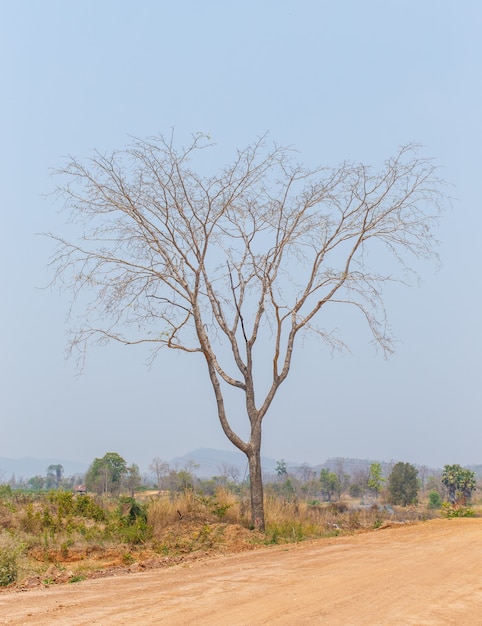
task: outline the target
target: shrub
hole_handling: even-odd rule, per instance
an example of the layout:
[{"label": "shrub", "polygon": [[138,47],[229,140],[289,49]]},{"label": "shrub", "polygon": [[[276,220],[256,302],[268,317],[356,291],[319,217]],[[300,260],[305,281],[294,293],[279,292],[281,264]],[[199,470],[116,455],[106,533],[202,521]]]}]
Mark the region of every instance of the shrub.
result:
[{"label": "shrub", "polygon": [[442,499],[439,493],[435,491],[431,491],[429,494],[429,500],[428,507],[431,509],[437,509],[441,507],[442,505]]},{"label": "shrub", "polygon": [[12,497],[12,490],[10,485],[7,485],[4,484],[0,485],[0,497],[3,498],[7,498],[7,499]]},{"label": "shrub", "polygon": [[6,533],[2,533],[0,536],[0,586],[7,586],[13,583],[17,580],[18,570],[18,561],[20,554],[20,549],[17,543]]},{"label": "shrub", "polygon": [[449,519],[453,518],[466,517],[475,517],[476,515],[475,510],[471,508],[463,506],[454,506],[449,502],[444,502],[442,505],[443,514]]},{"label": "shrub", "polygon": [[41,533],[43,528],[41,512],[35,507],[33,502],[28,502],[25,507],[21,514],[19,519],[20,527],[24,532],[28,533],[37,534]]},{"label": "shrub", "polygon": [[48,501],[53,505],[57,507],[58,515],[59,519],[60,519],[73,513],[74,507],[73,494],[69,491],[51,491],[48,495]]},{"label": "shrub", "polygon": [[73,510],[74,514],[87,518],[90,518],[97,522],[106,520],[106,513],[102,507],[98,504],[92,496],[86,494],[77,496],[74,501],[74,508]]}]

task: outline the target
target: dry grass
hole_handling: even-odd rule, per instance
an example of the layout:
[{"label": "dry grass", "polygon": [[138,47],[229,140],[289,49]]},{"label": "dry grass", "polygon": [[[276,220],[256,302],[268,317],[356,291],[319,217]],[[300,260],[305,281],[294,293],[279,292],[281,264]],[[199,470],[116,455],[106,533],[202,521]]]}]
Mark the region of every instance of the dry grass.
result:
[{"label": "dry grass", "polygon": [[187,522],[198,521],[211,522],[224,521],[228,523],[243,523],[244,519],[241,513],[242,506],[240,500],[227,489],[219,488],[214,495],[206,496],[198,494],[193,491],[186,491],[182,493],[169,494],[169,492],[162,492],[157,496],[151,496],[148,502],[148,523],[152,527],[154,536],[165,527],[181,521]]}]

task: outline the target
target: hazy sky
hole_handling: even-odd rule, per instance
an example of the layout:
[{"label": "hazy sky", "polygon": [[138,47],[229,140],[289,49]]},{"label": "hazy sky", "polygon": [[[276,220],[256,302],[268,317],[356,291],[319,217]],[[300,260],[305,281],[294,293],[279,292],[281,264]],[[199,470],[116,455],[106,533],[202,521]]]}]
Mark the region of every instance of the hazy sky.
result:
[{"label": "hazy sky", "polygon": [[336,165],[346,159],[378,164],[412,139],[425,145],[424,153],[441,165],[455,200],[440,227],[442,269],[419,266],[424,282],[413,288],[393,287],[386,298],[391,324],[399,342],[396,354],[387,361],[375,353],[363,324],[345,329],[353,352],[332,359],[326,348],[315,340],[300,344],[290,376],[265,421],[263,455],[316,464],[336,455],[441,465],[448,463],[482,463],[481,296],[482,66],[482,4],[477,0],[337,0],[202,0],[84,0],[70,3],[63,0],[2,0],[0,24],[1,215],[0,238],[2,300],[0,324],[0,457],[34,456],[85,461],[113,450],[145,468],[155,455],[168,460],[198,447],[232,448],[218,425],[211,388],[201,359],[166,351],[148,371],[144,349],[115,346],[91,350],[84,374],[77,378],[74,363],[65,360],[68,297],[42,287],[49,281],[48,262],[53,243],[35,234],[46,231],[65,232],[65,216],[47,195],[54,186],[48,170],[65,162],[65,155],[88,156],[93,148],[105,151],[125,146],[131,136],[146,137],[175,128],[181,137],[197,131],[208,132],[226,158],[267,130],[278,143],[295,145],[305,165]]}]

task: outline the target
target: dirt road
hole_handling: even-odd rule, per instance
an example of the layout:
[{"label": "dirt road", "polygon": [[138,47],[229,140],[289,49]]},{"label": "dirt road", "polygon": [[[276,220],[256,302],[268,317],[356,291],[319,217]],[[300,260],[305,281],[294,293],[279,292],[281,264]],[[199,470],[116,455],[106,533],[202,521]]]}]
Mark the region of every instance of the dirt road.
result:
[{"label": "dirt road", "polygon": [[270,548],[195,562],[170,568],[27,591],[10,591],[0,594],[0,624],[47,626],[193,625],[246,626],[270,625],[385,626],[482,625],[482,519],[456,519],[452,520],[435,520],[410,526],[393,527],[365,534]]}]

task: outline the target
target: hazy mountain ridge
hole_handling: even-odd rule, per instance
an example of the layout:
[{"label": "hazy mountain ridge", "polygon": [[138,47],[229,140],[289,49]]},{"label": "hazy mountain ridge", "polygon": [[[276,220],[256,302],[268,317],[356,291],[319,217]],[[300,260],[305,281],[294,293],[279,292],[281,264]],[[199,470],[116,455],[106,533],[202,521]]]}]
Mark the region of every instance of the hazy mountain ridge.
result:
[{"label": "hazy mountain ridge", "polygon": [[[223,468],[234,466],[238,469],[240,481],[248,476],[247,461],[245,455],[238,451],[206,448],[201,448],[173,458],[168,462],[172,469],[189,468],[196,475],[201,478],[209,478],[223,473]],[[37,475],[45,476],[49,465],[62,464],[65,476],[81,475],[86,473],[90,464],[82,462],[50,458],[43,459],[28,457],[17,459],[0,457],[0,482],[8,481],[14,474],[17,480],[30,478]],[[368,471],[371,463],[377,462],[381,463],[384,476],[388,476],[395,461],[388,462],[371,459],[332,457],[316,465],[284,459],[289,472],[295,473],[298,468],[307,467],[318,472],[324,467],[336,472],[341,471],[346,474],[352,476],[361,471]],[[267,478],[276,474],[276,467],[280,460],[262,456],[263,472]],[[441,471],[441,468],[434,468],[414,463],[416,468],[427,476]],[[465,467],[475,472],[478,477],[482,477],[482,464],[472,464]]]}]

